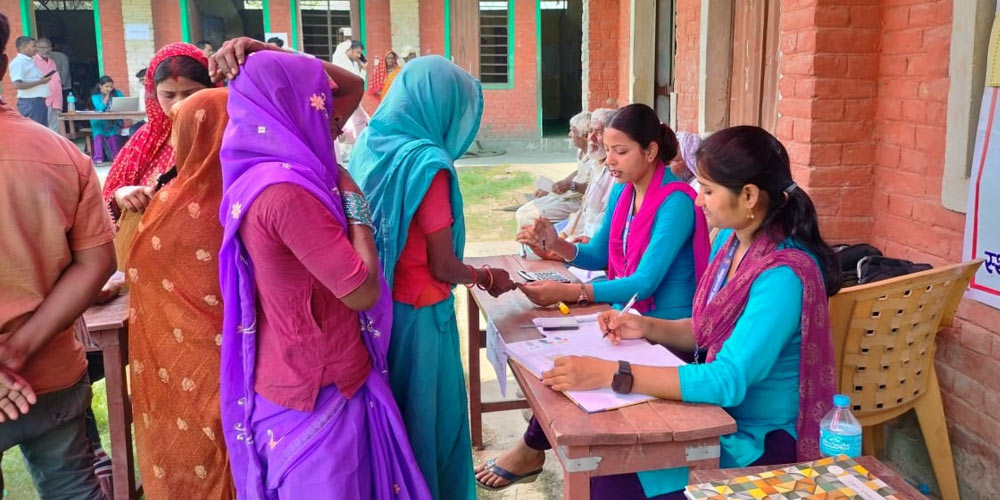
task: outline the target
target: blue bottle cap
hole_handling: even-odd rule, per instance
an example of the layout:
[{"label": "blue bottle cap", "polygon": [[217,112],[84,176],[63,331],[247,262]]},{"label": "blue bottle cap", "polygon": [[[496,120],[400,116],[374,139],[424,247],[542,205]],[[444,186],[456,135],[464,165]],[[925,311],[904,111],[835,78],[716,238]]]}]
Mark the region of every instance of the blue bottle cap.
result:
[{"label": "blue bottle cap", "polygon": [[842,394],[838,394],[833,397],[833,402],[836,407],[846,408],[850,406],[850,400],[849,396]]}]

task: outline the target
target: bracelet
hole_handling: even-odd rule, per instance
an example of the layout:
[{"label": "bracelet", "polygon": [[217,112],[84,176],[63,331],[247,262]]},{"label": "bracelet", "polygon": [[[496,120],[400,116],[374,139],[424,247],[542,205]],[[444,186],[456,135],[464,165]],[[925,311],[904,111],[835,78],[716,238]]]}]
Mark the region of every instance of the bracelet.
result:
[{"label": "bracelet", "polygon": [[365,225],[369,227],[374,231],[374,225],[370,208],[364,196],[358,193],[352,192],[342,192],[341,197],[346,216],[350,224]]},{"label": "bracelet", "polygon": [[489,283],[486,287],[481,284],[477,284],[478,288],[484,291],[487,291],[493,288],[494,282],[494,278],[491,268],[484,266],[480,268],[485,271],[486,271],[489,279]]},{"label": "bracelet", "polygon": [[474,267],[470,265],[466,265],[472,274],[472,282],[464,284],[465,287],[470,290],[476,286],[478,281],[478,275]]},{"label": "bracelet", "polygon": [[581,244],[577,243],[573,245],[574,249],[574,253],[572,258],[570,259],[566,259],[565,262],[568,263],[572,263],[578,258],[580,250],[580,245]]}]

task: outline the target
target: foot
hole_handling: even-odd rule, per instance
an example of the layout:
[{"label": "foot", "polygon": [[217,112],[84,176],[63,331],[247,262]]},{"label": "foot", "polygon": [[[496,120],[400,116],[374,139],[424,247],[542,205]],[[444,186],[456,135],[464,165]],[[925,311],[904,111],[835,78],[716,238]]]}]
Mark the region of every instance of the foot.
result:
[{"label": "foot", "polygon": [[[523,440],[519,440],[517,445],[502,454],[496,458],[496,465],[516,475],[524,475],[539,469],[545,464],[545,452],[530,448]],[[474,471],[477,479],[480,483],[493,487],[503,487],[511,482],[487,470],[485,462],[477,466]]]}]

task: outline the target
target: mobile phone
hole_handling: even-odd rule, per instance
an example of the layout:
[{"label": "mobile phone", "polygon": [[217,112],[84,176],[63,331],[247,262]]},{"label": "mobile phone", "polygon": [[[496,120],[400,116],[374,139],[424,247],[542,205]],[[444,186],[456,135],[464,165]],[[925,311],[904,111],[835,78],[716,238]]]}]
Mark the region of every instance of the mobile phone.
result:
[{"label": "mobile phone", "polygon": [[47,78],[53,75],[58,71],[56,70],[52,70],[43,76],[43,78]]}]

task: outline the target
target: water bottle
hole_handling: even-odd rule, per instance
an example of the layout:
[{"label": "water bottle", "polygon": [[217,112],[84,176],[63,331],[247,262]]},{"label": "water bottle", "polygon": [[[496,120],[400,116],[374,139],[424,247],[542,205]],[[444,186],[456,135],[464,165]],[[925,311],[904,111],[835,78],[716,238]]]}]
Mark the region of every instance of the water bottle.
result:
[{"label": "water bottle", "polygon": [[76,98],[71,90],[67,97],[67,113],[76,113]]},{"label": "water bottle", "polygon": [[850,411],[850,399],[848,395],[838,394],[833,397],[834,408],[820,421],[820,451],[822,455],[827,457],[843,455],[853,458],[860,456],[862,451],[862,426]]}]

